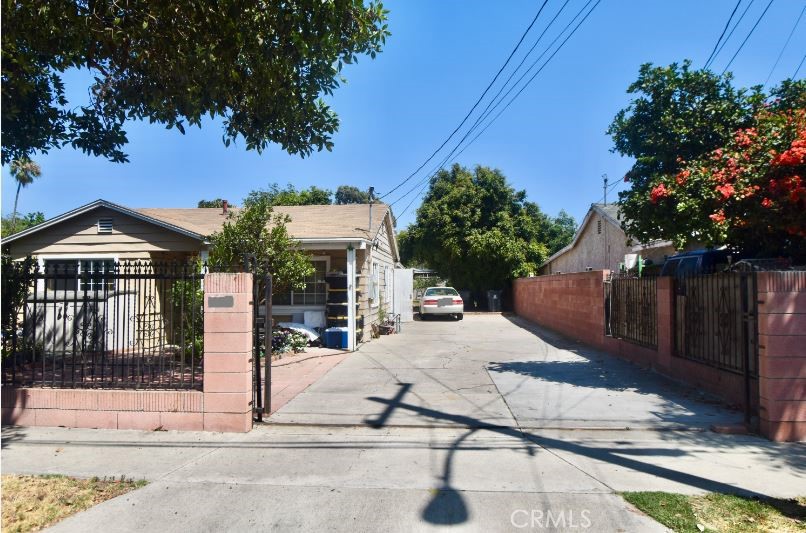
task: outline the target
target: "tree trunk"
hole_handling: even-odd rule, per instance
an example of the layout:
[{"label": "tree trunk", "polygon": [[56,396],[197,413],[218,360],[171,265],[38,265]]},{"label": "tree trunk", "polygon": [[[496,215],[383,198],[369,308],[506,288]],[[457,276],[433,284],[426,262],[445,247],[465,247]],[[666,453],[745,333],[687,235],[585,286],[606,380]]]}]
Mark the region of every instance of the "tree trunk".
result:
[{"label": "tree trunk", "polygon": [[11,229],[10,234],[14,234],[15,232],[17,216],[17,210],[18,200],[22,184],[21,182],[18,182],[18,186],[16,192],[14,205],[11,222]]}]

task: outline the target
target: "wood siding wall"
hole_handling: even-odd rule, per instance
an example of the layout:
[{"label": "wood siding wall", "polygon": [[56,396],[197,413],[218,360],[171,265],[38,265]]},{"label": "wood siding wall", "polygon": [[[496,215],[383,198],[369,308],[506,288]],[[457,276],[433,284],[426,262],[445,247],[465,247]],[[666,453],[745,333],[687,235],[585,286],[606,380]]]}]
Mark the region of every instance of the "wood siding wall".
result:
[{"label": "wood siding wall", "polygon": [[[163,259],[168,257],[157,257],[162,253],[168,252],[177,253],[197,252],[205,248],[204,244],[197,240],[106,208],[99,208],[17,240],[9,245],[10,253],[13,258],[18,259],[30,255],[60,255],[66,257],[79,257],[90,254],[107,254],[111,257],[116,256],[120,259]],[[111,218],[113,222],[113,233],[98,233],[97,223],[100,218]]]}]

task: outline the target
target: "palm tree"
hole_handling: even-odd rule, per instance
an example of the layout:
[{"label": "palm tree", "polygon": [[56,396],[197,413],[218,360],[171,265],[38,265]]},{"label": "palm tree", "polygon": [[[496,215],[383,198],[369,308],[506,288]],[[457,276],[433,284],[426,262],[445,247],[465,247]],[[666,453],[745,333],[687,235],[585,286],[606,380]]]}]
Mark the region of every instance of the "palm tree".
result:
[{"label": "palm tree", "polygon": [[25,187],[33,182],[37,178],[41,176],[41,170],[38,164],[26,157],[15,160],[11,162],[10,167],[11,176],[17,181],[18,185],[15,198],[14,207],[12,215],[11,228],[13,234],[16,226],[17,210],[18,201],[21,188]]}]

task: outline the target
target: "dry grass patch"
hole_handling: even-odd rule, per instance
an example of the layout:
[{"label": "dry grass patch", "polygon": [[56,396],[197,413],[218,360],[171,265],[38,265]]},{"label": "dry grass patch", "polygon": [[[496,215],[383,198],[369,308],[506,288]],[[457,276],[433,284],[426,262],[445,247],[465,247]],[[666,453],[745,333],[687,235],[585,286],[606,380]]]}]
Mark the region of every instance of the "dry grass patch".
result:
[{"label": "dry grass patch", "polygon": [[111,479],[79,479],[54,475],[46,476],[2,475],[2,529],[3,533],[37,531],[49,526],[71,515],[145,485],[145,481],[125,480],[122,475],[119,480]]},{"label": "dry grass patch", "polygon": [[731,495],[714,493],[694,496],[661,492],[629,492],[621,494],[626,500],[657,521],[676,532],[694,533],[707,532],[752,533],[759,532],[806,533],[806,497],[791,499],[754,499]]}]

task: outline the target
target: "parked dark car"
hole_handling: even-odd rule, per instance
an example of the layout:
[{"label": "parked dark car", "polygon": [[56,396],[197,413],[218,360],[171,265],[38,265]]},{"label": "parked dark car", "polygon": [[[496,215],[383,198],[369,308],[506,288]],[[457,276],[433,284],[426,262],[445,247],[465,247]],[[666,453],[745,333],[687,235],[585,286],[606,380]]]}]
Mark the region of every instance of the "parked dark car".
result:
[{"label": "parked dark car", "polygon": [[707,274],[725,271],[730,264],[730,254],[728,250],[700,250],[676,254],[668,258],[664,264],[661,271],[661,276],[680,277],[703,274]]}]

